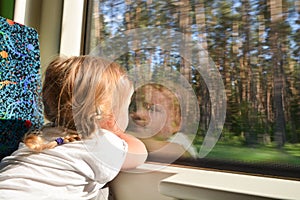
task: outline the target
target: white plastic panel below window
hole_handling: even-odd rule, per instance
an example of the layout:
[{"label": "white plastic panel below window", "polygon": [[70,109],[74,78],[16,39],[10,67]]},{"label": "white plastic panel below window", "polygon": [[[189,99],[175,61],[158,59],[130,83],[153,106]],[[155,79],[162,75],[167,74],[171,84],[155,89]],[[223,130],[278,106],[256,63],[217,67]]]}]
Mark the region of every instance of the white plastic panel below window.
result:
[{"label": "white plastic panel below window", "polygon": [[162,180],[159,186],[160,193],[173,198],[177,199],[200,200],[241,200],[239,199],[248,200],[291,199],[300,199],[300,193],[296,191],[300,188],[300,182],[296,181],[292,181],[273,178],[258,177],[254,176],[217,172],[201,170],[186,169],[186,170]]},{"label": "white plastic panel below window", "polygon": [[111,184],[116,200],[136,200],[140,199],[147,200],[170,200],[174,199],[189,200],[264,200],[277,199],[296,200],[300,199],[300,192],[298,192],[300,187],[300,182],[296,181],[246,175],[228,173],[195,169],[183,167],[166,166],[148,163],[139,167],[138,170],[126,172],[121,172]]}]

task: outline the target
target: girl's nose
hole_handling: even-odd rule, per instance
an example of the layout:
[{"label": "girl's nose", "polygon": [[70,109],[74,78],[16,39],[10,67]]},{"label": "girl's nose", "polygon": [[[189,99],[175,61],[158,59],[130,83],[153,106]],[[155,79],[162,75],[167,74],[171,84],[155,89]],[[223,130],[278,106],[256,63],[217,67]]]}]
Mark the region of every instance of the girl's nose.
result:
[{"label": "girl's nose", "polygon": [[150,121],[149,115],[147,111],[148,110],[142,109],[144,110],[139,110],[135,112],[130,113],[130,116],[135,123],[140,126],[147,126],[145,125],[149,124],[149,119]]}]

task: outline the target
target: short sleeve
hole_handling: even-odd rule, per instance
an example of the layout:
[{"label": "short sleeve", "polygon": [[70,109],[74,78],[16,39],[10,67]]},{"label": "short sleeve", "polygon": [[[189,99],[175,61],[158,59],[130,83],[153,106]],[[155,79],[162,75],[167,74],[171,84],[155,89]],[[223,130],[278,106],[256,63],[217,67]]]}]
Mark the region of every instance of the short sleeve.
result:
[{"label": "short sleeve", "polygon": [[86,149],[91,160],[90,161],[91,168],[93,169],[95,176],[95,180],[101,183],[103,182],[105,183],[113,179],[119,172],[125,160],[128,148],[128,146],[126,142],[114,134],[106,130],[102,130],[97,134],[96,134],[94,138],[89,140],[84,141],[84,145]]}]

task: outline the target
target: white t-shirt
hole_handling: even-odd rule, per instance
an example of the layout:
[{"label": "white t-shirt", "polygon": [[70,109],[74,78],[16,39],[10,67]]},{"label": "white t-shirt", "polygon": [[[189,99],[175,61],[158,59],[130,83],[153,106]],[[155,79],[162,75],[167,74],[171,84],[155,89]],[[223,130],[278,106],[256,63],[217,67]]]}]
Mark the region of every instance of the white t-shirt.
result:
[{"label": "white t-shirt", "polygon": [[125,159],[128,146],[126,142],[114,134],[106,130],[100,130],[93,139],[68,143],[56,147],[52,149],[46,150],[40,153],[34,153],[22,143],[17,151],[2,160],[0,166],[0,199],[11,200],[19,199],[26,200],[33,200],[37,199],[42,200],[85,200],[95,198],[100,190],[106,183],[110,181],[118,174]]}]

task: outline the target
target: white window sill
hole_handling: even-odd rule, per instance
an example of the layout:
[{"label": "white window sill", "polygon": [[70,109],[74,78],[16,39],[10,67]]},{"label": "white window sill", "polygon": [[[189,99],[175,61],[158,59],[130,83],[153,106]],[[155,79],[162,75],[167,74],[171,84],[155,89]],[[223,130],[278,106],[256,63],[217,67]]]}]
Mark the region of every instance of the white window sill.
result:
[{"label": "white window sill", "polygon": [[266,178],[246,175],[242,175],[227,173],[198,170],[191,170],[189,169],[182,172],[162,180],[160,184],[160,192],[165,195],[180,199],[198,199],[202,196],[204,197],[200,199],[223,199],[221,200],[230,199],[268,199],[266,198],[275,199],[300,199],[300,195],[299,190],[300,186],[300,182],[284,180],[272,178]]},{"label": "white window sill", "polygon": [[266,199],[300,199],[300,182],[296,181],[254,176],[211,171],[197,169],[185,168],[170,166],[163,166],[156,164],[152,164],[148,163],[141,166],[137,171],[142,172],[167,173],[168,177],[161,179],[158,188],[159,192],[163,195],[177,199],[194,199],[217,200],[221,199],[224,200],[241,199],[246,200],[251,199],[255,200]]}]

